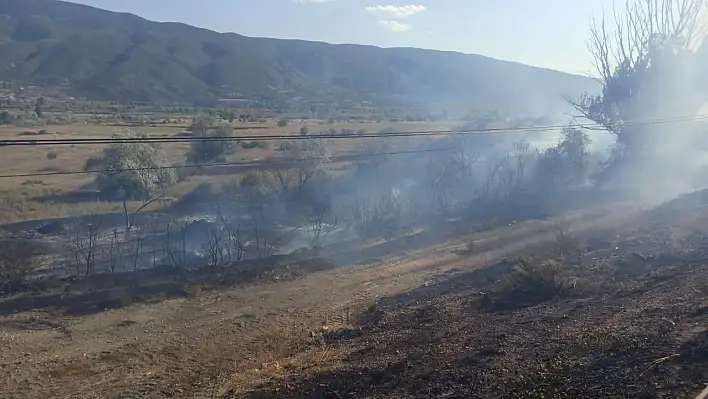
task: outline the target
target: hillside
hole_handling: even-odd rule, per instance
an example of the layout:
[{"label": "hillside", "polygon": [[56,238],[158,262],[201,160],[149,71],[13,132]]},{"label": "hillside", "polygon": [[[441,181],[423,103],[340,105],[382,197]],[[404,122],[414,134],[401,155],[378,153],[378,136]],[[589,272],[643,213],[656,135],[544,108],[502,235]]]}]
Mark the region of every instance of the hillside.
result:
[{"label": "hillside", "polygon": [[75,95],[104,100],[195,103],[205,104],[226,97],[281,101],[296,98],[312,101],[372,101],[378,104],[399,104],[421,106],[462,104],[466,107],[499,107],[514,112],[537,113],[562,105],[562,96],[575,94],[595,87],[590,79],[559,72],[475,55],[408,48],[382,48],[358,45],[334,45],[317,42],[246,37],[232,33],[223,34],[178,23],[155,23],[130,14],[111,12],[91,7],[53,0],[0,0],[0,79],[24,84],[67,88]]}]

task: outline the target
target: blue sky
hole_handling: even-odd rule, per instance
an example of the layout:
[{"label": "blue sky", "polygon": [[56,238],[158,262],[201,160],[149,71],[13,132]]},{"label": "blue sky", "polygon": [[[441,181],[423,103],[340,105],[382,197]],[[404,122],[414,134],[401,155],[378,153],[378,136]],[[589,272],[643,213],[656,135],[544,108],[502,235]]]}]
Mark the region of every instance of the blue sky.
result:
[{"label": "blue sky", "polygon": [[457,51],[473,53],[581,74],[592,72],[591,60],[585,45],[591,15],[600,16],[603,9],[612,11],[613,0],[422,0],[418,1],[334,0],[72,0],[76,2],[116,11],[130,12],[151,20],[181,22],[222,32],[233,32],[249,36],[305,39],[338,43],[370,44],[387,47],[404,46]]}]

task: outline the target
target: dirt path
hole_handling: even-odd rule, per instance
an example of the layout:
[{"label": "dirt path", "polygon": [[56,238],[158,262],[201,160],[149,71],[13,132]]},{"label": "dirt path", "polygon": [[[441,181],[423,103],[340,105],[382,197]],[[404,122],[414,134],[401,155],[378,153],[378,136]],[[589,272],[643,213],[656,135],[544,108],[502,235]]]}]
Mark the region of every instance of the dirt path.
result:
[{"label": "dirt path", "polygon": [[[555,239],[557,220],[529,222],[492,231],[465,236],[458,239],[390,257],[376,265],[354,266],[313,274],[294,281],[275,281],[243,288],[206,292],[193,297],[130,306],[83,317],[67,317],[57,313],[31,312],[0,318],[0,386],[4,390],[0,396],[11,398],[77,398],[212,397],[230,389],[234,392],[243,391],[261,382],[287,375],[289,366],[337,361],[335,353],[323,352],[301,340],[311,331],[344,325],[380,297],[403,293],[452,268],[471,269],[520,252],[531,245]],[[616,209],[612,212],[600,210],[567,217],[571,227],[576,232],[600,225],[614,225],[631,216],[627,209]],[[480,249],[472,256],[461,256],[454,251],[471,241],[479,243]]]}]

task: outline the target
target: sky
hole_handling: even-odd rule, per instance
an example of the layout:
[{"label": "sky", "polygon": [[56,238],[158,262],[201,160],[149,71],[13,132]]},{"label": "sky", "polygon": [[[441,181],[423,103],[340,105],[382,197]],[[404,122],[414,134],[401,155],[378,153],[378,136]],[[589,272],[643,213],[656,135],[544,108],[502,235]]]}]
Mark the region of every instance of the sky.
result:
[{"label": "sky", "polygon": [[471,53],[579,74],[588,74],[593,71],[592,60],[585,45],[588,37],[591,16],[601,17],[603,9],[611,12],[614,0],[422,0],[414,2],[407,1],[345,0],[74,0],[72,1],[114,11],[129,12],[151,20],[163,22],[180,22],[221,32],[233,32],[248,36],[303,39],[336,43],[370,44],[385,47],[413,47]]}]

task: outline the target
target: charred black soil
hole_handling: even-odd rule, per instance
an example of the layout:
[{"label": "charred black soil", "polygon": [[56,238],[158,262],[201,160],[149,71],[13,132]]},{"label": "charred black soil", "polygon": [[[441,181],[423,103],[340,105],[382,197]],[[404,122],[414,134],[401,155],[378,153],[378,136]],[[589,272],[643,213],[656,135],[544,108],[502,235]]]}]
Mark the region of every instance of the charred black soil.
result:
[{"label": "charred black soil", "polygon": [[384,298],[365,312],[356,325],[342,331],[323,331],[328,346],[345,354],[341,363],[313,371],[295,371],[278,381],[266,384],[247,396],[253,398],[289,397],[324,398],[658,398],[694,397],[708,384],[708,239],[702,231],[708,217],[699,198],[670,203],[642,215],[636,222],[616,231],[594,230],[578,238],[560,229],[557,242],[530,250],[524,261],[509,260],[481,270],[449,272],[447,276],[396,297]]}]

